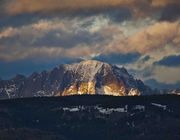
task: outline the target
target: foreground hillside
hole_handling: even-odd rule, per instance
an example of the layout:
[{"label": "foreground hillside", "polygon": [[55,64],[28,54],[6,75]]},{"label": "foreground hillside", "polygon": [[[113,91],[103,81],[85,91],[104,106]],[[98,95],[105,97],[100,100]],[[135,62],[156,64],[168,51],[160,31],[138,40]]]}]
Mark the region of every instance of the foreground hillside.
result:
[{"label": "foreground hillside", "polygon": [[152,96],[126,97],[100,96],[91,96],[85,95],[83,96],[53,97],[31,98],[4,100],[0,101],[0,140],[20,140],[24,139],[29,140],[85,140],[121,140],[119,139],[127,140],[131,139],[136,140],[148,140],[155,139],[171,140],[180,139],[180,97],[174,95]]}]

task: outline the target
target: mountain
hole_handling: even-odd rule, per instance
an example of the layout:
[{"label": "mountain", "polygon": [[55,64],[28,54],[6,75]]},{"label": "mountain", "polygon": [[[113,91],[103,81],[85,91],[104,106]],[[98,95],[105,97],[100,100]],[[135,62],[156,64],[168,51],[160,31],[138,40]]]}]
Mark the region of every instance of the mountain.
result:
[{"label": "mountain", "polygon": [[129,74],[125,68],[120,68],[114,65],[112,65],[98,61],[92,60],[86,60],[88,61],[83,61],[79,63],[61,65],[55,68],[50,71],[44,71],[40,73],[34,73],[28,77],[22,75],[18,75],[13,78],[9,80],[0,80],[0,98],[19,98],[24,97],[45,96],[61,96],[89,94],[113,95],[115,96],[144,95],[149,94],[152,92],[150,88],[144,84],[141,80],[136,80]]},{"label": "mountain", "polygon": [[163,91],[167,93],[169,94],[180,95],[180,89],[170,89],[168,90]]}]

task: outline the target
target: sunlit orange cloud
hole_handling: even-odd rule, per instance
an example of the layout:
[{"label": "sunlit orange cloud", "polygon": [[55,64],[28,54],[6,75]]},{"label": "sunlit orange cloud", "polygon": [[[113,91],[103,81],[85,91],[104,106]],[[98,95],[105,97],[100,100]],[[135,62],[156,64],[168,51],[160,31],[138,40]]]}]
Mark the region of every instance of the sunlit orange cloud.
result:
[{"label": "sunlit orange cloud", "polygon": [[180,4],[180,1],[178,0],[152,0],[152,6],[157,7],[164,7],[171,4]]},{"label": "sunlit orange cloud", "polygon": [[123,34],[119,35],[117,35],[115,39],[108,44],[103,50],[104,51],[103,53],[119,52],[123,53],[136,52],[143,54],[149,53],[153,51],[165,48],[165,47],[167,44],[172,45],[172,50],[173,48],[176,49],[179,53],[180,51],[180,43],[179,45],[180,39],[180,21],[177,21],[173,22],[158,22],[144,29],[139,30],[138,32],[128,37],[123,36]]},{"label": "sunlit orange cloud", "polygon": [[166,44],[175,44],[174,46],[179,48],[180,51],[180,46],[175,42],[179,42],[180,36],[179,32],[180,28],[180,21],[175,21],[177,22],[159,22],[141,31],[140,31],[128,39],[128,45],[134,50],[136,50],[142,53],[144,53],[161,48],[165,47]]},{"label": "sunlit orange cloud", "polygon": [[18,32],[17,29],[15,29],[11,27],[8,28],[4,30],[5,31],[0,32],[0,39],[13,36]]},{"label": "sunlit orange cloud", "polygon": [[11,0],[6,2],[5,6],[5,10],[7,14],[13,15],[25,13],[37,13],[35,12],[47,13],[57,11],[65,11],[84,10],[89,10],[113,7],[127,7],[136,15],[140,16],[146,13],[152,12],[154,10],[153,8],[165,7],[166,5],[171,4],[180,4],[180,0],[146,0]]},{"label": "sunlit orange cloud", "polygon": [[[60,11],[70,11],[82,9],[91,9],[109,7],[113,7],[121,5],[129,5],[131,1],[127,0],[110,0],[112,1],[106,0],[92,0],[88,1],[84,0],[13,0],[6,4],[5,8],[8,13],[13,15],[14,14],[27,13],[42,12],[47,13],[45,12]],[[130,0],[133,1],[135,0]]]}]

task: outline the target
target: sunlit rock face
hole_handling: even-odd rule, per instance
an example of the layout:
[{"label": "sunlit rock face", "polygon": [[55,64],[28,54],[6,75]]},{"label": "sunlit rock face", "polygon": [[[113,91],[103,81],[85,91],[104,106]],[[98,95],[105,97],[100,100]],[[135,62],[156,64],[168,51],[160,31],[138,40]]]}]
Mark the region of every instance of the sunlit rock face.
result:
[{"label": "sunlit rock face", "polygon": [[141,95],[141,92],[137,89],[134,88],[130,89],[130,90],[128,94],[130,96],[137,96]]},{"label": "sunlit rock face", "polygon": [[[64,89],[62,95],[68,95],[81,94],[79,95],[86,94],[96,94],[115,95],[117,96],[126,95],[126,90],[124,82],[121,80],[119,80],[113,72],[113,68],[111,65],[97,61],[93,60],[87,60],[89,61],[84,61],[78,64],[71,65],[67,65],[66,68],[67,72],[70,72],[74,77],[72,75],[72,79],[70,81],[69,86]],[[62,94],[60,93],[59,93],[60,95]]]},{"label": "sunlit rock face", "polygon": [[[103,95],[126,96],[132,96],[149,94],[152,90],[150,88],[144,85],[142,81],[134,79],[127,71],[125,68],[120,68],[114,65],[112,65],[98,61],[92,60],[86,60],[88,61],[83,61],[79,63],[76,63],[68,65],[61,65],[57,67],[50,71],[44,71],[40,73],[34,73],[28,77],[18,76],[21,78],[14,78],[10,80],[6,81],[0,81],[0,95],[4,94],[3,95],[4,99],[5,97],[12,98],[22,97],[45,96],[60,96],[79,95],[88,94],[92,95],[96,94]],[[12,89],[13,86],[13,91]]]},{"label": "sunlit rock face", "polygon": [[[78,95],[89,94],[91,95],[96,94],[105,95],[124,96],[128,95],[132,96],[144,94],[142,90],[138,88],[138,82],[140,82],[136,80],[123,68],[119,68],[115,66],[109,65],[111,64],[101,62],[99,61],[92,60],[88,60],[86,61],[82,61],[82,62],[70,65],[64,65],[64,75],[67,79],[68,80],[63,82],[68,84],[66,84],[63,88],[62,86],[61,89],[56,95],[57,96]],[[143,83],[144,88],[147,88]]]}]

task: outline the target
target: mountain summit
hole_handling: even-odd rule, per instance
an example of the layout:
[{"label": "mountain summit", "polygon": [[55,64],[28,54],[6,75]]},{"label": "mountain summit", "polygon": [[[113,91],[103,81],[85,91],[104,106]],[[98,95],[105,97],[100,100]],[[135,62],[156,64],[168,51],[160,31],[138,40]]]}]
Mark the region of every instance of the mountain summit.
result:
[{"label": "mountain summit", "polygon": [[83,61],[79,63],[61,65],[55,68],[50,71],[44,71],[40,73],[34,73],[28,77],[22,75],[18,75],[10,80],[0,80],[0,98],[15,98],[22,97],[45,96],[61,96],[76,95],[89,94],[93,95],[94,94],[107,95],[122,96],[141,95],[145,95],[151,93],[151,89],[145,85],[143,83],[141,80],[137,80],[132,77],[125,68],[120,68],[114,65],[109,64],[94,60],[86,60],[88,61]]}]

